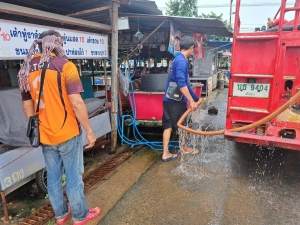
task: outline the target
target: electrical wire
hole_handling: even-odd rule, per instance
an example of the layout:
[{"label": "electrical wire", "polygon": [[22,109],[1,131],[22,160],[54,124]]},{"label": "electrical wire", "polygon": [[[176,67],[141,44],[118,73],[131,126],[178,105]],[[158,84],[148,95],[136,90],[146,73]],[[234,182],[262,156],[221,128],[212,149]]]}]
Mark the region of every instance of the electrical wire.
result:
[{"label": "electrical wire", "polygon": [[[241,7],[253,7],[260,6],[258,7],[269,6],[276,6],[280,7],[281,3],[267,2],[263,2],[265,3],[241,3]],[[203,8],[219,8],[230,7],[230,4],[211,4],[207,5],[199,5],[196,7],[200,9]],[[295,2],[286,2],[287,6],[293,6]],[[157,7],[162,10],[166,10],[168,8],[166,7]],[[232,4],[233,7],[235,7],[235,4]]]}]

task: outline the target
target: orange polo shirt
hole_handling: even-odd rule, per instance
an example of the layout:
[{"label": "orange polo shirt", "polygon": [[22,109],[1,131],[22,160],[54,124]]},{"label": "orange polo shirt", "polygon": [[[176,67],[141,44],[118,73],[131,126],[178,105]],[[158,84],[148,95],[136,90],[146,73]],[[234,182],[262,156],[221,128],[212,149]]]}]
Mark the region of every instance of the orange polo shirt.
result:
[{"label": "orange polo shirt", "polygon": [[[45,75],[43,92],[41,96],[39,111],[39,116],[40,122],[39,126],[40,130],[40,141],[42,144],[55,145],[62,143],[76,136],[81,133],[81,129],[70,102],[68,95],[82,93],[83,89],[76,66],[70,61],[57,57],[53,57],[51,60]],[[30,92],[22,92],[22,100],[24,101],[32,99],[34,103],[34,107],[36,108],[38,100],[40,87],[41,69],[38,68],[38,64],[40,60],[40,54],[35,54],[31,62],[31,67],[29,76],[30,84]]]}]

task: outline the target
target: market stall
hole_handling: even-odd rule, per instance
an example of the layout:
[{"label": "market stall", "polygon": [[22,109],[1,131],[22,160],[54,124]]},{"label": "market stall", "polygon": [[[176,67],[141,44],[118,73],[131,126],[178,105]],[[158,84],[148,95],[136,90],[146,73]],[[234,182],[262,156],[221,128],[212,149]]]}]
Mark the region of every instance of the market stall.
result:
[{"label": "market stall", "polygon": [[[208,94],[212,91],[213,87],[216,88],[217,80],[217,51],[213,48],[207,48],[204,46],[206,42],[206,35],[211,34],[229,37],[233,35],[227,29],[222,22],[216,19],[208,19],[181,17],[140,15],[134,14],[119,14],[123,17],[128,18],[129,29],[123,30],[119,37],[119,56],[121,60],[130,73],[133,80],[139,79],[141,84],[135,92],[135,101],[137,120],[160,121],[162,116],[162,100],[168,75],[167,71],[169,64],[179,52],[179,48],[180,38],[186,35],[194,36],[196,43],[194,57],[189,58],[189,65],[190,81],[198,88],[197,92],[200,94],[199,86],[203,86],[203,93]],[[149,103],[151,107],[151,111],[149,111]]]}]

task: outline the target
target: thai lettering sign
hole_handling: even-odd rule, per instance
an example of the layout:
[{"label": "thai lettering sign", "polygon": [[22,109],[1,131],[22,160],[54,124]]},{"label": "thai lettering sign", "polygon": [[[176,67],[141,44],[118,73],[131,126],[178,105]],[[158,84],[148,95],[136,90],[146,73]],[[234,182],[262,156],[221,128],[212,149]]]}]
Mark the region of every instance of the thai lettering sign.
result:
[{"label": "thai lettering sign", "polygon": [[[0,20],[0,60],[24,59],[28,52],[34,40],[38,39],[39,35],[44,31],[50,29],[58,31],[63,37],[63,47],[69,59],[99,59],[108,58],[108,37],[104,35],[83,32],[51,27],[37,25],[5,20]],[[35,50],[38,52],[38,49]]]}]

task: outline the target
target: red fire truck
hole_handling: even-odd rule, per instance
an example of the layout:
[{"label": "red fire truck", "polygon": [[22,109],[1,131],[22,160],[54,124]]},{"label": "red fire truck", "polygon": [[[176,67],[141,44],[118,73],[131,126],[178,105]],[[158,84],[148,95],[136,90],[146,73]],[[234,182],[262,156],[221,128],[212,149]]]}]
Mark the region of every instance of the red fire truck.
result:
[{"label": "red fire truck", "polygon": [[[275,112],[290,99],[300,90],[300,0],[296,0],[295,6],[287,7],[286,0],[281,0],[281,6],[278,12],[275,16],[274,22],[277,16],[278,25],[265,30],[248,33],[244,33],[240,32],[241,23],[240,18],[240,12],[241,0],[236,0],[236,5],[231,68],[230,72],[231,76],[228,93],[228,104],[227,109],[225,138],[239,142],[279,147],[296,150],[300,150],[300,99],[284,110],[278,115],[267,122],[259,126],[249,130],[241,132],[232,132],[228,130],[251,124]],[[284,17],[287,12],[295,12],[294,20],[287,22]]]}]

